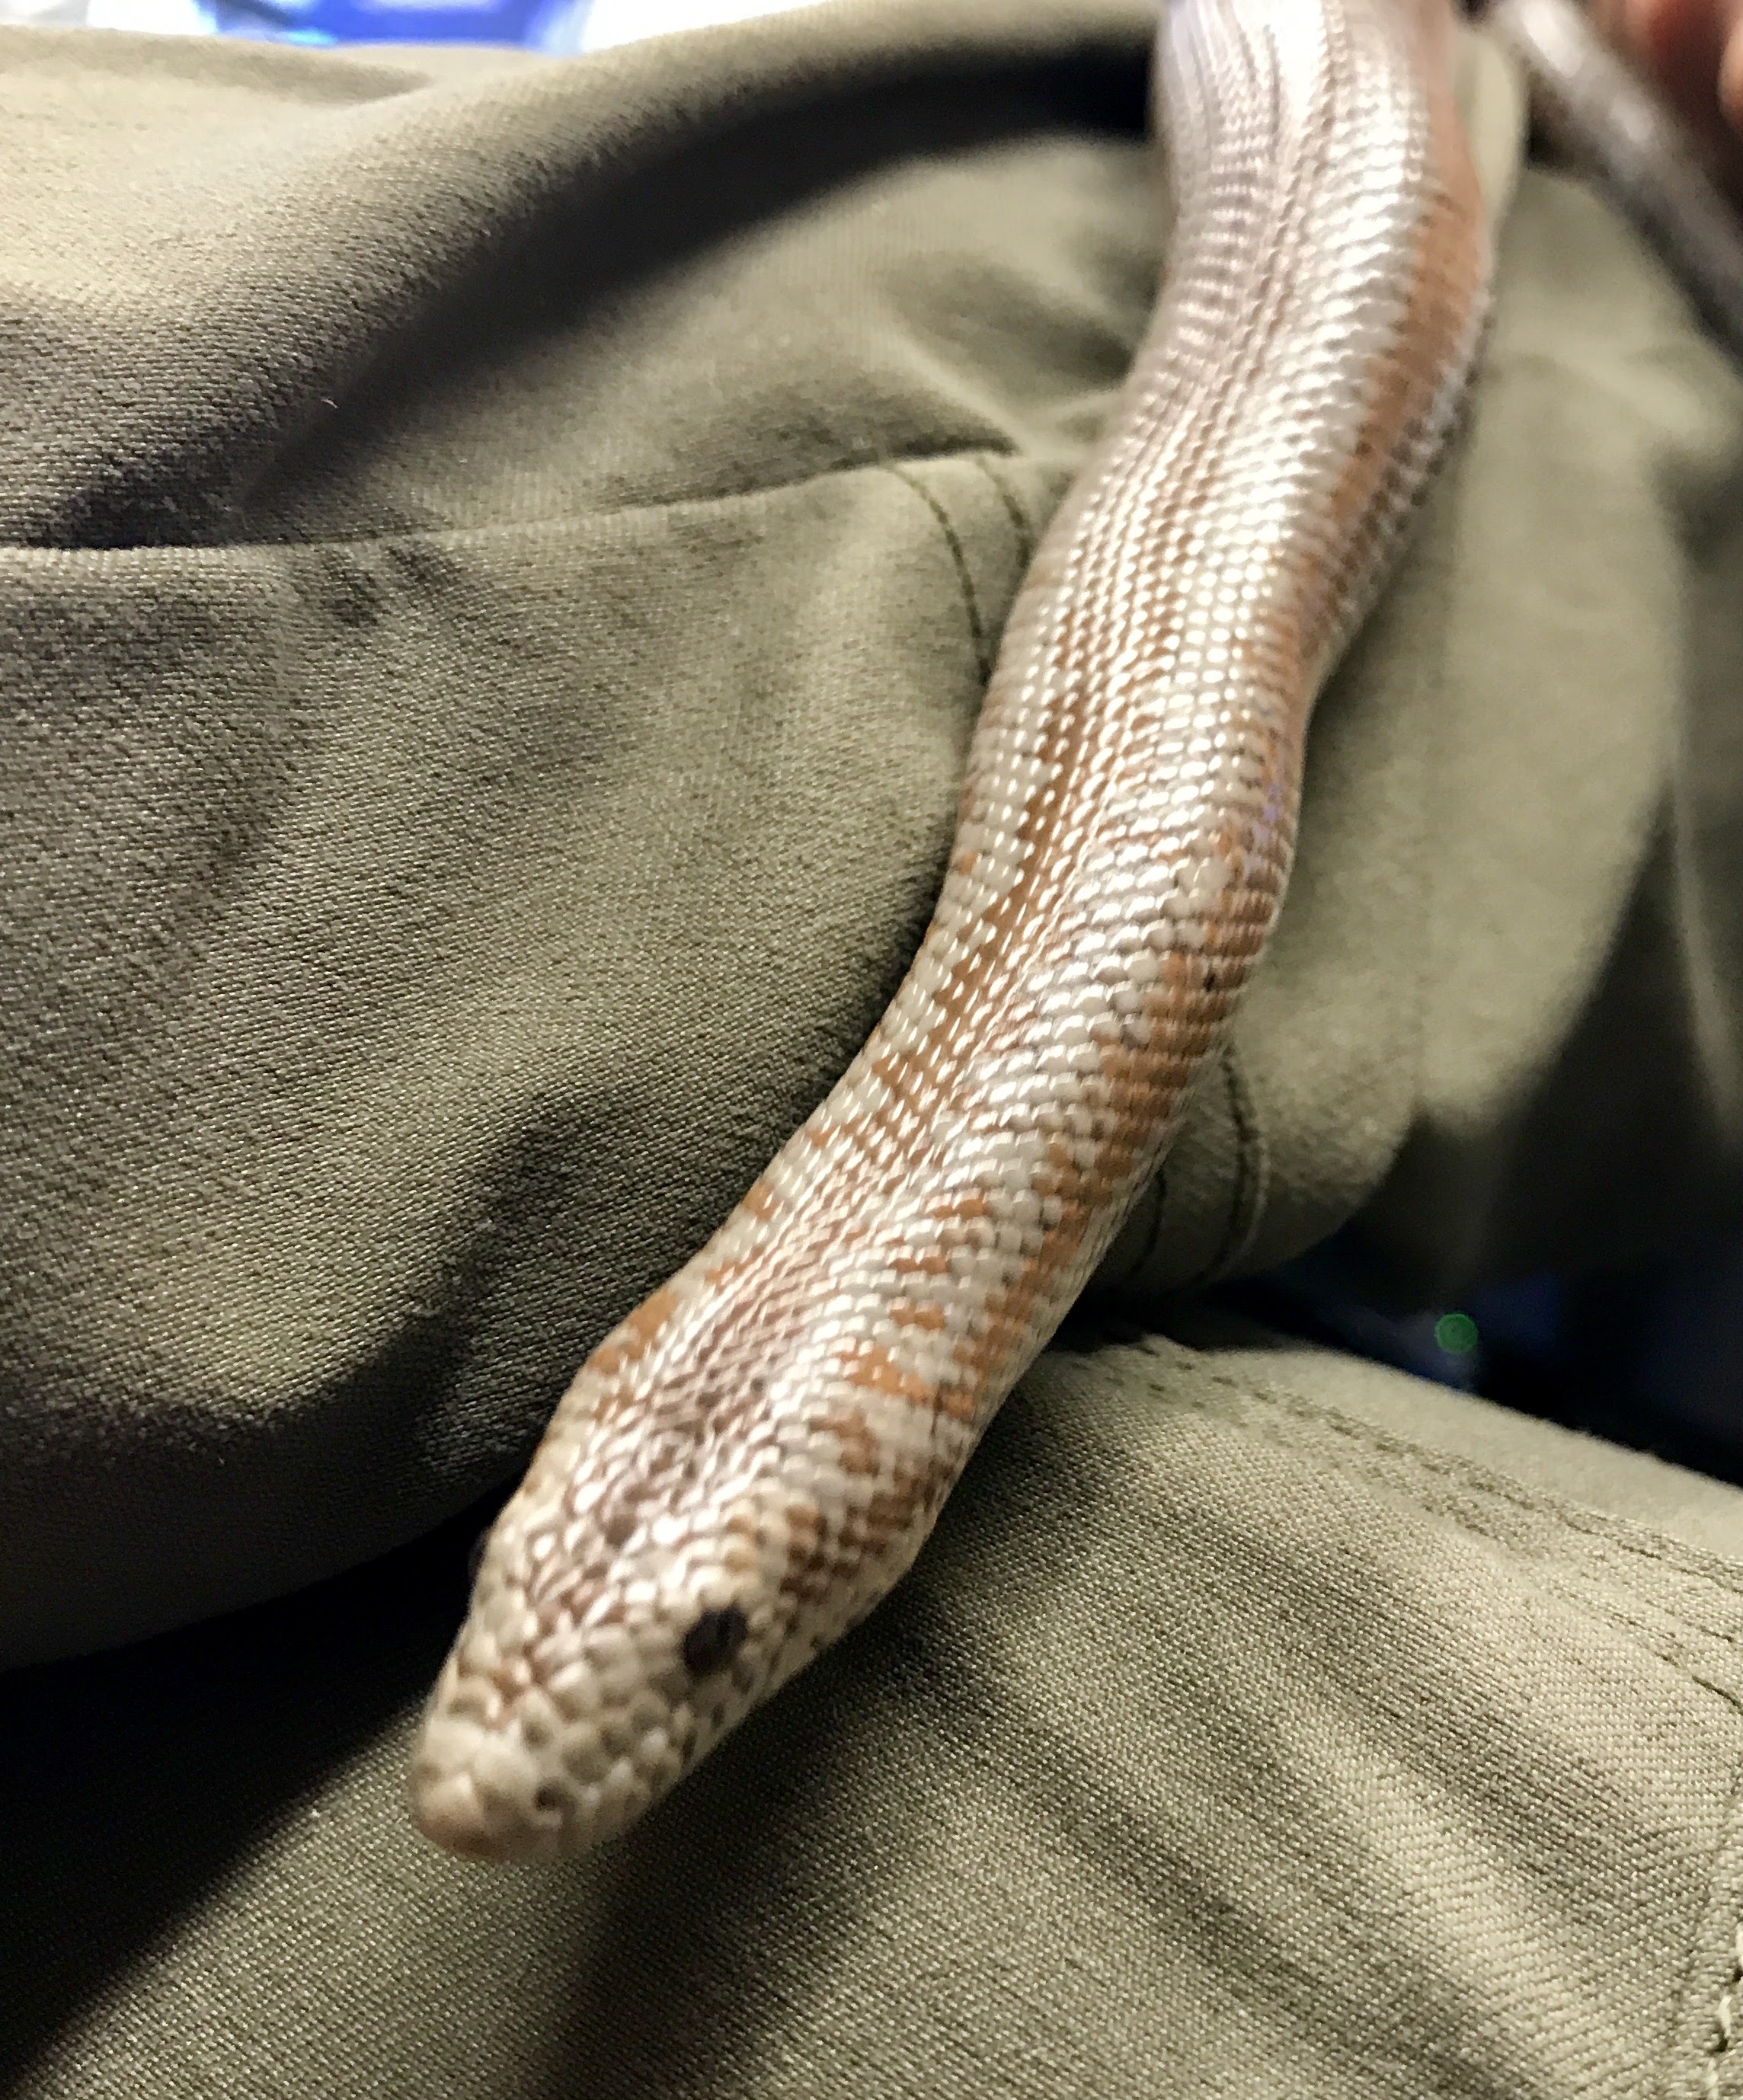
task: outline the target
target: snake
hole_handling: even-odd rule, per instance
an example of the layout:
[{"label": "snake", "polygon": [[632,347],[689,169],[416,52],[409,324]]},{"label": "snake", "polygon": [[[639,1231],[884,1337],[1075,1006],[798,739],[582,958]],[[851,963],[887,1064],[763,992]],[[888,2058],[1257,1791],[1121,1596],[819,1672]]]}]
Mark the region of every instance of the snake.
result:
[{"label": "snake", "polygon": [[1307,731],[1317,695],[1379,590],[1461,415],[1489,305],[1491,241],[1455,95],[1454,0],[1162,0],[1151,88],[1173,217],[1156,307],[1099,436],[1044,533],[1013,604],[970,743],[949,858],[929,925],[890,1004],[839,1079],[692,1258],[602,1339],[574,1379],[481,1551],[467,1613],[422,1714],[408,1772],[412,1814],[426,1835],[461,1857],[527,1861],[575,1853],[624,1833],[752,1710],[875,1608],[909,1570],[991,1418],[1072,1306],[1163,1159],[1277,920],[1294,853]]}]

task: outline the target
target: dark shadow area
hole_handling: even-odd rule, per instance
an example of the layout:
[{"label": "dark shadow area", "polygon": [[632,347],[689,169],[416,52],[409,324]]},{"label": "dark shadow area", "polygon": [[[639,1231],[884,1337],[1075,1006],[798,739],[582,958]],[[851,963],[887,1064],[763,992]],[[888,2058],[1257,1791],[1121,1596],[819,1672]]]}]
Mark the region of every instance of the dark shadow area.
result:
[{"label": "dark shadow area", "polygon": [[466,1605],[468,1551],[501,1502],[495,1493],[408,1548],[291,1597],[106,1653],[13,1671],[0,1679],[0,1798],[7,1805],[0,1929],[0,2091],[11,2090],[36,2053],[78,2009],[138,1960],[170,1924],[209,1895],[262,1831],[291,1815],[335,1766],[357,1753],[433,1679]]},{"label": "dark shadow area", "polygon": [[1542,1276],[1477,1289],[1444,1306],[1401,1310],[1390,1304],[1355,1252],[1337,1240],[1266,1276],[1219,1286],[1210,1302],[1300,1339],[1352,1352],[1732,1484],[1743,1485],[1743,1240],[1720,1238],[1671,1260],[1573,1277]]}]

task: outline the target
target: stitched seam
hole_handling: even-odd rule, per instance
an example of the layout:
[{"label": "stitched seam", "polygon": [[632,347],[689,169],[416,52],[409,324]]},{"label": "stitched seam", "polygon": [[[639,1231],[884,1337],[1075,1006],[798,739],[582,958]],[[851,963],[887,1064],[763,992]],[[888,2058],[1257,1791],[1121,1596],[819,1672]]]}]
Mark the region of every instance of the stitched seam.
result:
[{"label": "stitched seam", "polygon": [[1026,572],[1032,561],[1035,547],[1035,533],[1028,517],[1001,474],[995,472],[990,459],[982,455],[971,460],[991,484],[1010,521],[1021,567]]},{"label": "stitched seam", "polygon": [[610,505],[597,509],[578,507],[483,523],[417,523],[375,532],[180,541],[139,540],[102,546],[0,538],[0,556],[37,558],[46,563],[192,556],[217,558],[243,554],[276,554],[284,551],[431,543],[461,545],[472,541],[575,527],[595,527],[620,520],[693,514],[701,516],[864,474],[893,472],[920,492],[904,470],[958,461],[983,465],[986,446],[950,446],[911,453],[900,461],[846,461],[791,478],[703,495]]},{"label": "stitched seam", "polygon": [[946,510],[927,488],[901,465],[887,463],[885,470],[909,489],[926,505],[942,532],[955,565],[980,678],[983,685],[991,676],[992,667],[991,650],[964,545]]},{"label": "stitched seam", "polygon": [[1262,1211],[1269,1171],[1269,1150],[1261,1121],[1236,1046],[1231,1039],[1224,1043],[1219,1061],[1223,1069],[1231,1119],[1237,1136],[1238,1164],[1236,1187],[1224,1237],[1201,1282],[1207,1282],[1224,1274],[1250,1247]]},{"label": "stitched seam", "polygon": [[1715,2009],[1714,2033],[1709,2042],[1705,2085],[1710,2100],[1720,2100],[1720,2081],[1736,2037],[1737,1992],[1743,1981],[1743,1921],[1740,1921],[1734,1933],[1732,1959]]},{"label": "stitched seam", "polygon": [[[1702,2058],[1704,2100],[1714,2100],[1737,2037],[1725,2027],[1727,1999],[1732,2030],[1737,2023],[1736,1989],[1743,1972],[1743,1932],[1733,1908],[1739,1869],[1743,1856],[1743,1762],[1733,1760],[1716,1842],[1709,1855],[1704,1881],[1707,1900],[1702,1916],[1688,1936],[1679,1990],[1666,2007],[1666,2024],[1652,2091],[1661,2100],[1692,2090],[1688,2070]],[[1714,1935],[1728,1926],[1733,1955],[1727,1974],[1719,1983],[1719,2008],[1712,2010],[1708,1965]],[[1704,2014],[1692,2027],[1690,2017],[1697,2005]]]},{"label": "stitched seam", "polygon": [[[1485,1474],[1467,1462],[1342,1415],[1281,1384],[1248,1383],[1209,1368],[1200,1361],[1194,1365],[1199,1375],[1247,1403],[1274,1406],[1379,1455],[1409,1461],[1425,1472],[1458,1482],[1467,1493],[1511,1507],[1582,1537],[1595,1539],[1644,1560],[1705,1581],[1743,1602],[1743,1570],[1672,1539],[1637,1534],[1638,1529],[1626,1520],[1539,1498],[1522,1489],[1510,1486],[1503,1476]],[[1732,1638],[1667,1606],[1666,1614],[1710,1638]],[[1145,1354],[1160,1354],[1148,1337],[1141,1346]],[[1474,1529],[1455,1508],[1442,1512]],[[1204,1401],[1189,1401],[1207,1412]],[[1289,1449],[1281,1435],[1272,1440]]]},{"label": "stitched seam", "polygon": [[[1743,1688],[1716,1680],[1700,1660],[1704,1652],[1709,1660],[1714,1641],[1735,1653],[1739,1647],[1739,1633],[1701,1621],[1669,1602],[1653,1600],[1657,1620],[1626,1610],[1615,1599],[1598,1596],[1584,1583],[1562,1579],[1554,1560],[1508,1539],[1496,1537],[1452,1500],[1398,1485],[1415,1507],[1454,1525],[1466,1536],[1534,1568],[1542,1582],[1582,1611],[1626,1632],[1643,1648],[1733,1709],[1743,1712]],[[1475,1480],[1465,1480],[1469,1493],[1515,1505],[1533,1516],[1548,1519],[1572,1532],[1593,1529],[1569,1521],[1569,1514],[1523,1495],[1511,1495]],[[1301,1447],[1273,1422],[1236,1422],[1237,1432],[1296,1458]],[[1205,1377],[1248,1401],[1299,1399],[1279,1388],[1256,1388],[1207,1370]],[[1402,1444],[1393,1448],[1423,1462],[1423,1468],[1455,1473],[1455,1462],[1434,1467],[1434,1455],[1419,1445]],[[1363,1443],[1364,1424],[1348,1424],[1330,1417],[1322,1425],[1348,1437],[1349,1443]],[[1192,1394],[1170,1394],[1170,1405],[1189,1407],[1218,1420],[1208,1404]],[[1335,1452],[1327,1455],[1345,1471],[1372,1485],[1375,1477],[1346,1454],[1341,1460]],[[1671,1627],[1681,1627],[1706,1648],[1693,1652],[1671,1635]],[[1648,1560],[1670,1565],[1670,1555],[1645,1548],[1633,1548]]]},{"label": "stitched seam", "polygon": [[[1242,1398],[1282,1401],[1292,1412],[1307,1415],[1351,1443],[1365,1445],[1379,1454],[1411,1460],[1426,1471],[1455,1480],[1472,1492],[1536,1516],[1546,1516],[1567,1529],[1600,1538],[1645,1560],[1679,1568],[1679,1572],[1708,1575],[1714,1572],[1697,1560],[1682,1562],[1673,1542],[1657,1546],[1612,1533],[1617,1520],[1559,1508],[1520,1489],[1509,1489],[1499,1479],[1485,1479],[1453,1457],[1327,1412],[1322,1414],[1310,1399],[1280,1387],[1247,1387],[1226,1374],[1208,1371],[1204,1375]],[[1743,1596],[1743,1577],[1733,1573],[1723,1577],[1722,1586]]]},{"label": "stitched seam", "polygon": [[[1743,1837],[1743,1762],[1733,1762],[1716,1843],[1709,1858],[1705,1881],[1708,1898],[1707,1908],[1688,1940],[1679,1989],[1666,2010],[1666,2022],[1652,2093],[1661,2097],[1691,2089],[1684,2071],[1692,2057],[1723,2057],[1734,2040],[1706,2019],[1692,2032],[1688,2024],[1692,2007],[1705,1999],[1705,1977],[1711,1931],[1722,1919],[1732,1923],[1733,1951],[1743,1951],[1730,1899],[1734,1899],[1740,1843]],[[1728,1976],[1720,1985],[1720,2005],[1730,1995],[1733,2023],[1736,2016],[1736,1992],[1741,1970],[1734,1961]],[[1723,2072],[1723,2063],[1704,2066],[1705,2100],[1711,2100]]]},{"label": "stitched seam", "polygon": [[1141,1191],[1137,1202],[1150,1201],[1150,1213],[1141,1249],[1134,1255],[1125,1273],[1114,1286],[1114,1291],[1141,1292],[1145,1287],[1143,1280],[1156,1259],[1167,1211],[1168,1187],[1167,1162],[1166,1156],[1152,1176],[1147,1190]]},{"label": "stitched seam", "polygon": [[[1743,1710],[1743,1691],[1712,1679],[1702,1668],[1699,1656],[1670,1636],[1670,1628],[1680,1628],[1708,1645],[1716,1641],[1735,1651],[1738,1642],[1732,1632],[1709,1626],[1666,1603],[1657,1602],[1657,1622],[1593,1592],[1586,1585],[1564,1579],[1555,1561],[1486,1530],[1455,1502],[1394,1483],[1382,1483],[1409,1495],[1411,1505],[1454,1526],[1462,1534],[1531,1566],[1544,1585],[1588,1614],[1624,1630],[1648,1652],[1735,1709]],[[1301,1448],[1276,1425],[1248,1421],[1236,1425],[1242,1434],[1286,1454],[1297,1457]],[[1339,1462],[1340,1470],[1372,1484],[1374,1476],[1347,1456]],[[1532,1514],[1556,1519],[1560,1513],[1521,1498],[1521,1505]],[[1211,1412],[1201,1399],[1175,1397],[1173,1403]],[[1217,1380],[1214,1373],[1206,1374],[1251,1400],[1255,1395],[1233,1381]],[[1496,1494],[1496,1500],[1516,1499]]]},{"label": "stitched seam", "polygon": [[1468,1535],[1507,1551],[1531,1565],[1542,1587],[1572,1604],[1586,1615],[1622,1631],[1658,1659],[1672,1665],[1693,1683],[1743,1715],[1743,1688],[1713,1673],[1712,1643],[1717,1642],[1735,1656],[1739,1644],[1731,1632],[1704,1625],[1661,1603],[1653,1614],[1631,1609],[1594,1590],[1589,1582],[1568,1577],[1567,1564],[1537,1554],[1527,1554],[1507,1542],[1498,1542],[1459,1511],[1429,1499],[1418,1505],[1458,1527]]}]

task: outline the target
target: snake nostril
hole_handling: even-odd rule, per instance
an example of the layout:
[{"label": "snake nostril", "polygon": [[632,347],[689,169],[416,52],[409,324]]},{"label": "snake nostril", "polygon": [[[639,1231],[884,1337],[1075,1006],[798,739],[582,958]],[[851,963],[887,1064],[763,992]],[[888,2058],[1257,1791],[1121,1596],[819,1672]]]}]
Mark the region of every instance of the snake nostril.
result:
[{"label": "snake nostril", "polygon": [[746,1615],[738,1605],[703,1612],[686,1633],[681,1645],[683,1661],[693,1677],[702,1678],[715,1673],[732,1661],[743,1645],[749,1630]]}]

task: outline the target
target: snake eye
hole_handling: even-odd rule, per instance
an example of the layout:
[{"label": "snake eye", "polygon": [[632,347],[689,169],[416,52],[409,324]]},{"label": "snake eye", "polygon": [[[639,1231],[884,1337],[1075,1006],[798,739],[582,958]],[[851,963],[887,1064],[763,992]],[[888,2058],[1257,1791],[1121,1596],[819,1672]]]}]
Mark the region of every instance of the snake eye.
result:
[{"label": "snake eye", "polygon": [[723,1608],[704,1611],[688,1630],[682,1643],[682,1659],[693,1677],[704,1678],[723,1668],[738,1653],[749,1631],[745,1612],[735,1604]]}]

